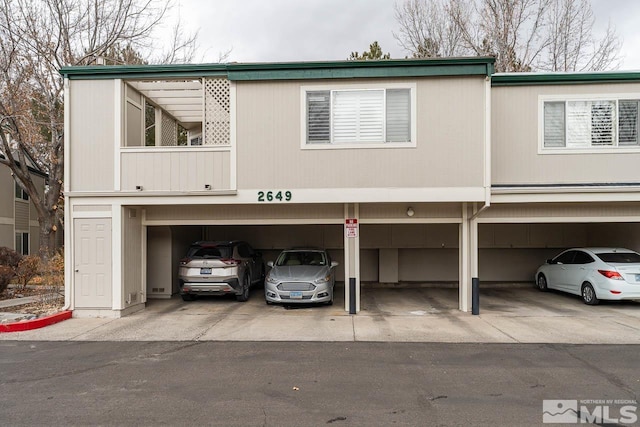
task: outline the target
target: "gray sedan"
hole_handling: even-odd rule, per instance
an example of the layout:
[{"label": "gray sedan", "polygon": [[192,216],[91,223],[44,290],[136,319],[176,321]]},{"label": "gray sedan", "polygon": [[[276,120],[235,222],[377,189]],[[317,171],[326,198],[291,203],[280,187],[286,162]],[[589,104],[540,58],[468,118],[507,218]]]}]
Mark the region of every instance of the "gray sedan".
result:
[{"label": "gray sedan", "polygon": [[267,304],[276,303],[324,303],[331,305],[334,299],[335,269],[338,263],[331,260],[329,255],[324,249],[289,249],[280,253],[275,262],[270,261],[267,265],[272,267],[265,280],[265,296]]}]

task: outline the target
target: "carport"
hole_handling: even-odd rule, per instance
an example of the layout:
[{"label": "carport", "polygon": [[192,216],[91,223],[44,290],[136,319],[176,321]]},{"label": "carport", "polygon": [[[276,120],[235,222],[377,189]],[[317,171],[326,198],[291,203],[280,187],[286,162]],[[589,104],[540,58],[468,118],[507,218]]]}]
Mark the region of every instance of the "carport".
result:
[{"label": "carport", "polygon": [[[640,247],[640,204],[636,202],[601,203],[595,202],[575,202],[571,203],[530,203],[494,204],[477,218],[478,228],[478,249],[480,289],[483,296],[483,284],[490,283],[520,284],[529,282],[533,287],[536,268],[566,248],[594,246],[615,247],[624,247],[638,251]],[[497,289],[494,294],[500,294]]]},{"label": "carport", "polygon": [[[392,204],[358,204],[347,206],[343,204],[303,205],[201,205],[179,206],[147,206],[143,208],[142,223],[146,237],[146,278],[148,298],[169,298],[178,291],[177,268],[189,245],[196,240],[245,240],[262,253],[265,261],[274,260],[281,249],[297,246],[327,247],[333,259],[340,263],[335,272],[339,290],[344,283],[345,310],[349,310],[349,277],[356,277],[356,310],[360,311],[361,292],[365,292],[368,298],[391,288],[401,292],[404,287],[416,285],[447,288],[447,300],[458,295],[459,302],[447,301],[446,305],[460,306],[462,299],[459,285],[461,273],[462,204],[456,203],[396,203]],[[356,217],[360,223],[356,238],[345,236],[345,217]],[[385,292],[385,298],[395,293]]]},{"label": "carport", "polygon": [[262,253],[264,261],[274,260],[281,249],[297,246],[327,247],[331,256],[340,263],[336,271],[336,281],[344,281],[343,252],[342,205],[326,205],[309,207],[301,205],[273,206],[211,205],[209,206],[149,206],[145,208],[143,224],[146,231],[147,275],[147,294],[149,298],[169,298],[178,291],[177,272],[179,261],[185,254],[190,244],[198,240],[243,240],[248,242],[253,248]]}]

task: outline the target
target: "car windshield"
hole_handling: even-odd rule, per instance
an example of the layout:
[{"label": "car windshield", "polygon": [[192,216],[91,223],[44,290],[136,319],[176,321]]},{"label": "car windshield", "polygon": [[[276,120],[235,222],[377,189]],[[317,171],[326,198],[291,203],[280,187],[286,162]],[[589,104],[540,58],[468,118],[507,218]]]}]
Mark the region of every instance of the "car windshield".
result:
[{"label": "car windshield", "polygon": [[275,263],[276,266],[288,266],[305,265],[326,266],[326,259],[323,252],[315,251],[286,251],[281,253]]},{"label": "car windshield", "polygon": [[190,248],[189,252],[187,256],[189,258],[195,259],[200,258],[231,258],[232,252],[231,247],[202,247],[199,246]]},{"label": "car windshield", "polygon": [[608,253],[602,253],[596,254],[601,260],[607,263],[618,263],[622,264],[627,263],[640,263],[640,254],[635,253],[631,252],[612,252]]}]

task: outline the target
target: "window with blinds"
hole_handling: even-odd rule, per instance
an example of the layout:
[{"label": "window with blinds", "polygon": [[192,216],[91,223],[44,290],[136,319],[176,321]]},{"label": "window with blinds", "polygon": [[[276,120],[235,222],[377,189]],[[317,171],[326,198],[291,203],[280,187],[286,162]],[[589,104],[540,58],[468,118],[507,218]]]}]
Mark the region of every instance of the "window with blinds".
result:
[{"label": "window with blinds", "polygon": [[306,92],[306,138],[307,144],[329,143],[338,144],[360,143],[411,142],[411,89],[374,89],[310,91]]},{"label": "window with blinds", "polygon": [[552,101],[544,102],[543,107],[544,133],[544,148],[586,148],[628,146],[638,146],[638,117],[639,111],[638,100],[581,100],[579,101]]}]

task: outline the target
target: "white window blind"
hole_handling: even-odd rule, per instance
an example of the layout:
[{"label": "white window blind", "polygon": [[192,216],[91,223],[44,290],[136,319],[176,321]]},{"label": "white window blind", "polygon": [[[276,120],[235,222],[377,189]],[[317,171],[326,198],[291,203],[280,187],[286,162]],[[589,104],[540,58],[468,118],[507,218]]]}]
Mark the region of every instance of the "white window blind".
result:
[{"label": "white window blind", "polygon": [[386,92],[386,141],[391,142],[409,142],[411,139],[411,116],[410,89],[388,89]]},{"label": "white window blind", "polygon": [[306,91],[306,142],[310,144],[331,143],[339,144],[360,143],[383,143],[390,142],[401,143],[411,142],[412,138],[411,130],[412,126],[411,95],[411,89],[407,88],[397,89],[371,89]]},{"label": "white window blind", "polygon": [[325,143],[330,142],[330,91],[311,91],[307,93],[307,142],[312,143]]},{"label": "white window blind", "polygon": [[591,112],[590,103],[587,101],[576,101],[572,102],[568,102],[566,106],[566,146],[571,148],[582,147],[586,147],[590,146],[591,132]]},{"label": "white window blind", "polygon": [[338,91],[333,94],[332,116],[333,122],[333,141],[337,143],[354,142],[383,142],[384,120],[384,90],[365,90],[363,91]]},{"label": "white window blind", "polygon": [[618,113],[619,121],[618,129],[619,137],[619,145],[629,146],[630,145],[638,145],[638,115],[639,111],[638,106],[638,100],[620,100],[618,105],[619,115]]},{"label": "white window blind", "polygon": [[615,129],[614,125],[615,121],[615,102],[611,101],[593,101],[591,104],[591,144],[595,146],[610,146],[614,145]]},{"label": "white window blind", "polygon": [[544,105],[544,143],[545,147],[565,147],[565,102],[546,102]]}]

